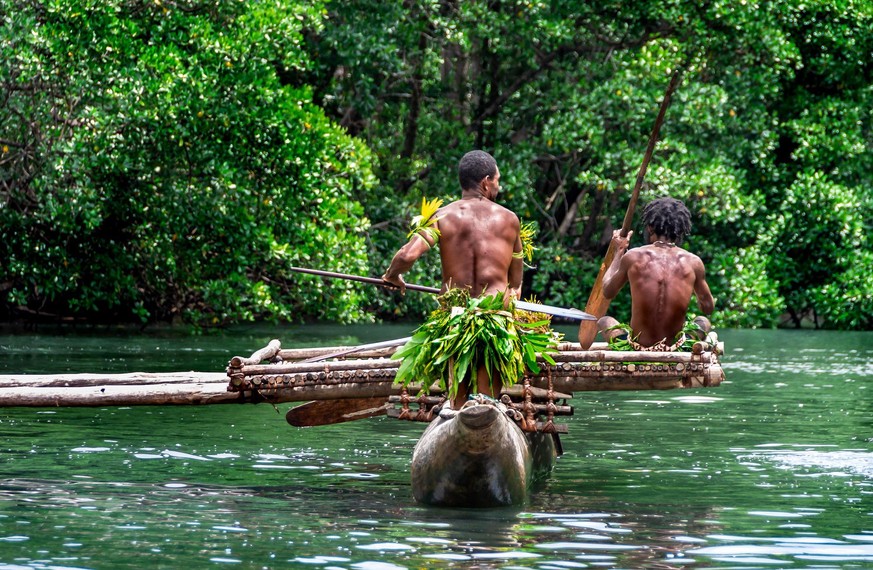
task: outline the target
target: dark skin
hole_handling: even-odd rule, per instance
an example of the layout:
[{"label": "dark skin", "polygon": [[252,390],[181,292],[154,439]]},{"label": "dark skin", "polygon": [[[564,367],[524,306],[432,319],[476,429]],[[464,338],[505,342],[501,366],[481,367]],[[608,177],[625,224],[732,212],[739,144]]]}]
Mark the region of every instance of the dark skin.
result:
[{"label": "dark skin", "polygon": [[[436,226],[440,233],[439,242],[442,276],[442,292],[452,288],[468,288],[473,296],[483,296],[506,291],[511,298],[518,298],[521,290],[523,265],[518,253],[522,250],[519,219],[512,211],[495,203],[499,188],[500,173],[498,169],[495,174],[484,178],[475,186],[462,190],[462,197],[438,210]],[[396,253],[382,279],[405,291],[405,283],[402,277],[418,259],[436,244],[429,235],[416,234]],[[477,374],[477,391],[492,396],[499,394],[502,384],[499,378],[494,378],[494,390],[483,367]],[[467,383],[461,383],[454,407],[459,407],[467,397]]]},{"label": "dark skin", "polygon": [[617,230],[612,237],[616,247],[616,254],[603,278],[603,294],[610,299],[614,298],[625,284],[629,282],[631,291],[631,327],[639,345],[652,346],[663,340],[672,341],[683,328],[692,295],[696,296],[699,310],[708,316],[714,309],[714,300],[706,281],[704,264],[698,256],[678,246],[666,236],[656,235],[649,226],[649,245],[627,250],[632,233],[623,238]]}]

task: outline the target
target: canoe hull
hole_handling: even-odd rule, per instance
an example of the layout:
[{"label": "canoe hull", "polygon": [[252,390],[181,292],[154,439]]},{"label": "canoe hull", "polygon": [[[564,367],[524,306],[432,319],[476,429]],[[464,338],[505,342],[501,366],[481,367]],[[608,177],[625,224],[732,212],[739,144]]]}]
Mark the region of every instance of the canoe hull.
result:
[{"label": "canoe hull", "polygon": [[508,417],[502,405],[489,403],[473,405],[469,404],[455,414],[445,413],[429,424],[414,449],[411,469],[413,494],[416,501],[431,505],[457,507],[492,507],[522,504],[527,501],[531,483],[552,469],[556,455],[553,437],[549,434],[525,433]]}]

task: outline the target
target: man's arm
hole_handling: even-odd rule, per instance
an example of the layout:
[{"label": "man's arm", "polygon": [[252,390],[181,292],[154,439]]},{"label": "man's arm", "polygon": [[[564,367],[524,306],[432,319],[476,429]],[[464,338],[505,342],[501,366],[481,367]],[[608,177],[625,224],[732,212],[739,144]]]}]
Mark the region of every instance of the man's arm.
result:
[{"label": "man's arm", "polygon": [[698,258],[695,264],[695,280],[694,291],[697,301],[699,309],[706,315],[710,315],[714,309],[714,300],[709,287],[705,279],[705,268],[703,262]]},{"label": "man's arm", "polygon": [[383,280],[400,288],[401,292],[405,294],[406,284],[401,275],[406,273],[420,257],[430,250],[435,242],[429,235],[424,235],[416,232],[404,246],[400,248],[394,256],[390,265],[382,277]]},{"label": "man's arm", "polygon": [[522,252],[522,243],[519,234],[516,238],[513,250],[513,257],[510,264],[508,274],[508,282],[509,294],[513,299],[521,299],[521,293],[523,273],[523,258],[519,256]]},{"label": "man's arm", "polygon": [[621,289],[628,281],[628,270],[629,264],[625,262],[625,254],[628,250],[629,242],[632,232],[629,232],[626,237],[622,237],[619,230],[615,230],[612,239],[614,243],[615,252],[611,262],[604,275],[602,283],[602,290],[603,294],[607,299],[611,299],[615,297]]}]

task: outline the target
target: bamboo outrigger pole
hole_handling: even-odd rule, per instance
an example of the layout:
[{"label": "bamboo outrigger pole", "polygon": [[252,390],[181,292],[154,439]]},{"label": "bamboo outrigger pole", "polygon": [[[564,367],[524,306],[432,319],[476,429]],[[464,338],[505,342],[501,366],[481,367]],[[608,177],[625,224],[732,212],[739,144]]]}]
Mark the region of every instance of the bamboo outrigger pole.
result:
[{"label": "bamboo outrigger pole", "polygon": [[[647,148],[637,176],[630,201],[623,222],[620,233],[621,237],[626,237],[630,230],[641,187],[658,138],[658,134],[672,95],[680,81],[683,67],[679,66],[674,73],[668,86],[663,99],[649,139]],[[605,256],[585,308],[585,312],[594,316],[593,320],[581,321],[579,329],[579,342],[583,350],[587,350],[593,342],[597,333],[596,320],[605,315],[611,301],[603,295],[603,280],[605,272],[612,262],[615,256],[615,248],[611,240]]]}]

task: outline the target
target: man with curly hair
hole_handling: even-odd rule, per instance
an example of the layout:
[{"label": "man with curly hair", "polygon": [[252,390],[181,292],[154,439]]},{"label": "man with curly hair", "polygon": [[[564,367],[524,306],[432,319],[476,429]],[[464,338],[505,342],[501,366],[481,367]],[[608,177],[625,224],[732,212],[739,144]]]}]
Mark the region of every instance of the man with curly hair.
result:
[{"label": "man with curly hair", "polygon": [[[680,247],[682,239],[691,232],[691,215],[682,201],[667,196],[653,201],[645,207],[642,218],[646,230],[648,245],[627,250],[632,232],[623,238],[617,229],[612,238],[617,252],[603,277],[603,294],[609,299],[614,298],[626,283],[630,282],[631,304],[631,317],[629,338],[634,344],[644,348],[659,346],[667,350],[677,342],[686,322],[686,315],[692,295],[696,296],[699,310],[707,316],[714,310],[714,300],[706,281],[704,264],[698,256]],[[598,321],[598,328],[608,340],[625,332],[615,327],[619,324],[613,317],[605,316]],[[695,322],[705,334],[709,329],[709,320],[699,316]]]}]

